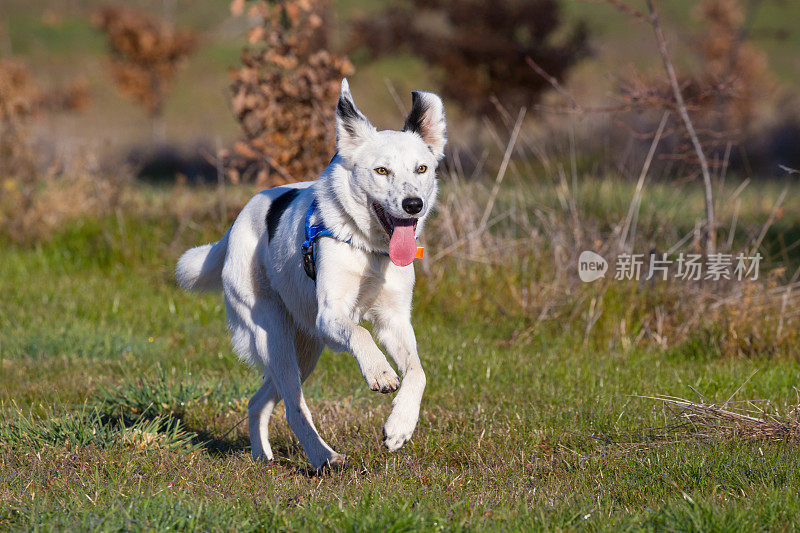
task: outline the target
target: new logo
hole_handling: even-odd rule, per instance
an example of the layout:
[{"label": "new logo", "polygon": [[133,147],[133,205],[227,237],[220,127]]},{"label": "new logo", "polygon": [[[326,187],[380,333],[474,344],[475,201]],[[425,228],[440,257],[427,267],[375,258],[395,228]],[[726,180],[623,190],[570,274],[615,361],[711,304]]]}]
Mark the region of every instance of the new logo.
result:
[{"label": "new logo", "polygon": [[581,280],[588,283],[604,277],[608,269],[608,263],[602,256],[592,251],[587,250],[581,253],[578,260],[578,273]]}]

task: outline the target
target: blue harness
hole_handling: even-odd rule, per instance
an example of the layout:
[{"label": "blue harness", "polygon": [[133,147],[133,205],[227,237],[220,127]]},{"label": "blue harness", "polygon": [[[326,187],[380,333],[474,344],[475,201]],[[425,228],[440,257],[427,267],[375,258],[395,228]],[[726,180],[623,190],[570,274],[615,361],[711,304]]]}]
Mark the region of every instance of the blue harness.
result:
[{"label": "blue harness", "polygon": [[[329,237],[351,245],[351,239],[344,241],[335,236],[322,222],[312,225],[311,220],[317,209],[317,201],[315,197],[311,203],[305,217],[305,240],[301,245],[301,249],[303,261],[303,266],[306,273],[312,280],[316,281],[316,249],[317,240],[321,237]],[[369,252],[388,257],[389,253],[374,251]]]},{"label": "blue harness", "polygon": [[[317,210],[317,202],[315,197],[312,201],[305,217],[305,239],[301,246],[301,250],[303,259],[303,266],[306,273],[312,280],[316,281],[316,242],[321,237],[330,237],[336,239],[336,237],[322,222],[312,225],[311,218]],[[349,238],[346,243],[351,244]]]}]

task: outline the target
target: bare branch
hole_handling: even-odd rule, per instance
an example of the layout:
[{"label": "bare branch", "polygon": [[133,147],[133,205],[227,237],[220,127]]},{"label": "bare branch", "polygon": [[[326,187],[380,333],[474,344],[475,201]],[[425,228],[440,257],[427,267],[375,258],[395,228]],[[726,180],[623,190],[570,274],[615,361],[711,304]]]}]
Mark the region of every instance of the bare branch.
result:
[{"label": "bare branch", "polygon": [[619,10],[631,16],[640,22],[647,21],[648,17],[643,13],[632,7],[620,0],[579,0],[588,3],[599,3],[604,2],[610,4],[615,7]]},{"label": "bare branch", "polygon": [[645,0],[650,13],[649,21],[655,34],[662,60],[674,94],[676,106],[689,136],[700,164],[705,190],[706,230],[706,253],[711,254],[715,252],[716,246],[716,234],[712,186],[711,177],[707,160],[692,122],[689,116],[671,58],[668,51],[666,41],[659,20],[655,5],[655,0]]},{"label": "bare branch", "polygon": [[577,110],[581,110],[581,107],[570,93],[560,84],[556,78],[550,75],[529,56],[526,59],[527,64],[538,74],[554,87],[554,89],[568,100],[573,108]]},{"label": "bare branch", "polygon": [[534,110],[556,114],[569,114],[573,115],[586,114],[616,113],[629,111],[638,107],[629,105],[591,107],[585,107],[581,106],[577,108],[571,107],[557,107],[542,105],[535,105]]}]

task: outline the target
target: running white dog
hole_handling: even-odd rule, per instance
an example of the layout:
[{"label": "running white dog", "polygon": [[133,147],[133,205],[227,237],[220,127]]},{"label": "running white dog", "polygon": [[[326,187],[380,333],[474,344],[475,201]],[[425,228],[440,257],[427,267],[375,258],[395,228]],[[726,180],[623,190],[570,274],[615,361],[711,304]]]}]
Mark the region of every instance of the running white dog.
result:
[{"label": "running white dog", "polygon": [[[354,356],[369,389],[386,393],[400,389],[384,429],[384,444],[391,452],[400,449],[411,437],[417,423],[426,379],[418,356],[415,336],[410,320],[416,240],[437,196],[436,169],[446,143],[446,128],[443,104],[436,94],[414,91],[412,108],[402,131],[378,131],[354,105],[347,82],[343,79],[336,117],[337,153],[317,181],[292,184],[263,191],[250,200],[221,241],[188,250],[178,261],[176,276],[182,288],[200,290],[223,289],[234,349],[245,363],[259,367],[265,380],[248,405],[249,429],[253,457],[258,460],[274,459],[268,440],[268,422],[277,400],[284,399],[287,419],[314,468],[343,465],[343,459],[318,435],[300,386],[315,368],[324,343],[336,351],[348,351]],[[362,318],[373,323],[377,338],[403,375],[403,385],[367,330],[358,324]]]}]

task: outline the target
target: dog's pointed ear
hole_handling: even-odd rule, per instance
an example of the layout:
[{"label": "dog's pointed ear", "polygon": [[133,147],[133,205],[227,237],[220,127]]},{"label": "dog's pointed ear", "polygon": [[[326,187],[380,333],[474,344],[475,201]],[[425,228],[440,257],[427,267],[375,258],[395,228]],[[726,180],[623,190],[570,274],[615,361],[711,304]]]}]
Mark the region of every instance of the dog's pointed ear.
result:
[{"label": "dog's pointed ear", "polygon": [[342,157],[349,159],[352,154],[353,150],[376,131],[367,118],[359,111],[354,102],[346,78],[343,78],[341,86],[341,90],[336,110],[336,138],[337,150]]},{"label": "dog's pointed ear", "polygon": [[442,158],[447,140],[446,135],[446,124],[444,108],[441,99],[434,93],[418,91],[412,91],[412,108],[405,122],[403,130],[416,133],[421,137],[438,160]]}]

